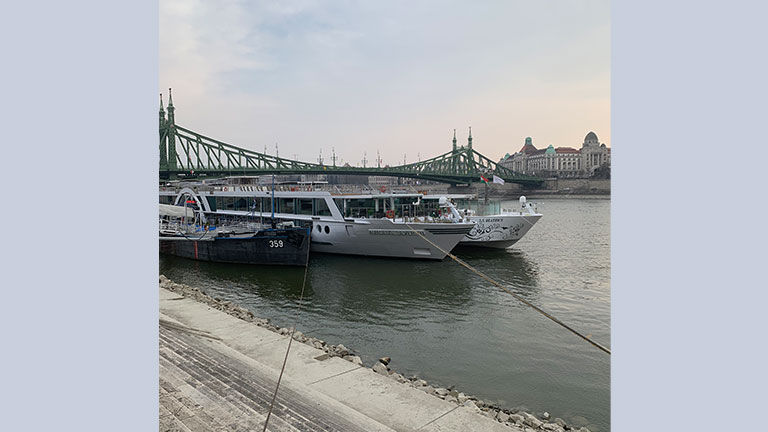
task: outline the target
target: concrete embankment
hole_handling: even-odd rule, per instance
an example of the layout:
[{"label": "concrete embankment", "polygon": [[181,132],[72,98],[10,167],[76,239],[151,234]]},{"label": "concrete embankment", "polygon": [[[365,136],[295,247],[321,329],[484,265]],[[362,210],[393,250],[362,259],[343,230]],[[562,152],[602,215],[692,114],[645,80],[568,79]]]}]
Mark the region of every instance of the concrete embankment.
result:
[{"label": "concrete embankment", "polygon": [[[262,430],[292,329],[278,327],[231,302],[214,299],[198,289],[173,282],[160,275],[160,430]],[[437,387],[415,377],[407,378],[389,368],[390,358],[381,358],[369,368],[349,349],[341,345],[331,345],[296,331],[277,399],[270,420],[270,430],[451,431],[529,431],[536,430],[559,431],[574,430],[559,418],[549,423],[549,413],[540,416],[498,408],[454,389]]]}]

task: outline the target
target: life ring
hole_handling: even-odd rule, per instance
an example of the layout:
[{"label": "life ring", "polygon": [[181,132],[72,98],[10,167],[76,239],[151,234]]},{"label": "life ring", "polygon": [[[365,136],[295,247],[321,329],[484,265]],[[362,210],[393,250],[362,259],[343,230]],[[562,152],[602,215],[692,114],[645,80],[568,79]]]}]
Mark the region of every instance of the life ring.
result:
[{"label": "life ring", "polygon": [[392,219],[394,219],[394,211],[392,210],[387,210],[385,213],[387,218]]},{"label": "life ring", "polygon": [[386,186],[382,186],[381,185],[380,190],[382,193],[386,191]]},{"label": "life ring", "polygon": [[223,191],[227,191],[228,189],[226,186],[222,188]]}]

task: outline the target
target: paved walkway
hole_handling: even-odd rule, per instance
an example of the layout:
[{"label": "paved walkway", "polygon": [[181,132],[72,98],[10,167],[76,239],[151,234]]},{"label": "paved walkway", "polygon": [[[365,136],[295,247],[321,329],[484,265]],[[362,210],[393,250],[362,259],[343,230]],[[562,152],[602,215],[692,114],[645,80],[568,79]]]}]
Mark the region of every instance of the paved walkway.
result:
[{"label": "paved walkway", "polygon": [[[160,288],[160,431],[261,431],[284,357],[289,338]],[[515,430],[482,415],[472,408],[445,401],[337,357],[327,358],[322,351],[294,341],[269,425],[269,431],[486,431],[514,432]]]}]

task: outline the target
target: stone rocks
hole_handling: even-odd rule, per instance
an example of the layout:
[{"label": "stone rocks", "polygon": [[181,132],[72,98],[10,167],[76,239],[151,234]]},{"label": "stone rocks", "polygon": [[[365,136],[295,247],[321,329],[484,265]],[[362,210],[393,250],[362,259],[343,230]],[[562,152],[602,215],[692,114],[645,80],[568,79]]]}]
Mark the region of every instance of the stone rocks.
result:
[{"label": "stone rocks", "polygon": [[435,389],[430,385],[425,386],[427,387],[423,387],[420,389],[424,391],[428,394],[435,394]]},{"label": "stone rocks", "polygon": [[363,365],[362,361],[360,357],[355,355],[347,355],[342,358],[351,362],[361,366]]},{"label": "stone rocks", "polygon": [[342,357],[351,353],[349,351],[344,345],[340,344],[336,346],[336,350],[335,350],[338,355]]},{"label": "stone rocks", "polygon": [[549,413],[545,411],[542,415],[541,418],[545,420],[549,420],[550,419],[550,415]]},{"label": "stone rocks", "polygon": [[462,404],[468,400],[469,399],[465,394],[460,392],[459,394],[458,392],[457,399],[458,403]]},{"label": "stone rocks", "polygon": [[476,411],[479,411],[479,409],[477,405],[471,400],[468,400],[464,402],[463,405],[472,409]]},{"label": "stone rocks", "polygon": [[527,425],[537,429],[541,426],[542,426],[543,422],[531,414],[527,413],[522,413],[523,419],[524,417],[523,423]]},{"label": "stone rocks", "polygon": [[509,418],[509,414],[508,414],[503,411],[499,411],[496,416],[497,420],[503,423],[504,422],[506,422]]},{"label": "stone rocks", "polygon": [[382,363],[378,362],[377,362],[372,366],[373,371],[381,375],[387,376],[389,375],[387,366]]},{"label": "stone rocks", "polygon": [[519,425],[523,425],[525,421],[525,419],[522,415],[518,414],[512,414],[510,415],[509,416],[509,421],[513,421],[515,424]]},{"label": "stone rocks", "polygon": [[566,424],[564,420],[560,418],[556,418],[554,419],[554,423],[555,423],[564,428],[565,428]]},{"label": "stone rocks", "polygon": [[377,360],[385,365],[388,365],[390,363],[391,359],[390,357],[381,357],[383,358],[380,358]]},{"label": "stone rocks", "polygon": [[392,376],[395,380],[401,383],[407,383],[408,381],[405,377],[398,373],[393,373]]},{"label": "stone rocks", "polygon": [[436,394],[440,396],[445,396],[449,394],[449,390],[448,390],[444,388],[436,388],[435,391]]}]

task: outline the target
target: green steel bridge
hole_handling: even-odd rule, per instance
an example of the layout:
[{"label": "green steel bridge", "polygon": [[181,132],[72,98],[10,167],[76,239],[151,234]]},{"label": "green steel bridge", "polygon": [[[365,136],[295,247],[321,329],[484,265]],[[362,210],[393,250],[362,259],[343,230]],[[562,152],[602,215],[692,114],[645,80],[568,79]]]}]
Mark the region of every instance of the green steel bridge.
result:
[{"label": "green steel bridge", "polygon": [[385,176],[412,178],[455,184],[479,182],[481,175],[489,179],[494,174],[507,182],[520,184],[527,188],[540,185],[544,179],[520,174],[498,165],[472,148],[471,128],[467,146],[457,146],[455,131],[452,151],[423,161],[396,166],[376,167],[342,166],[317,164],[282,158],[231,145],[200,134],[175,123],[175,110],[170,94],[166,117],[161,94],[159,117],[159,145],[160,153],[159,170],[161,179],[200,177],[211,178],[238,175],[290,174],[319,174]]}]

